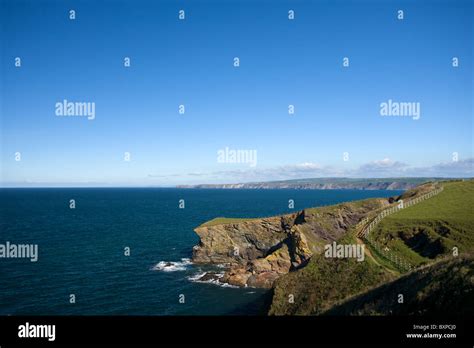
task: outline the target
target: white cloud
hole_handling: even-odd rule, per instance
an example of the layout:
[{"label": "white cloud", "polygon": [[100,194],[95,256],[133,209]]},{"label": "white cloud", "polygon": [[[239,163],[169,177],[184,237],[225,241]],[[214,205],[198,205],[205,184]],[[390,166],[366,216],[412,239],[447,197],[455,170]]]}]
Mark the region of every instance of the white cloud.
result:
[{"label": "white cloud", "polygon": [[238,183],[281,180],[327,177],[355,177],[364,178],[387,177],[470,177],[474,176],[474,159],[472,158],[455,162],[448,162],[438,163],[431,166],[421,167],[415,167],[411,166],[406,163],[388,158],[380,159],[362,165],[357,168],[349,169],[338,168],[331,166],[327,166],[317,163],[309,162],[264,168],[258,168],[208,172],[195,172],[184,174],[158,175],[150,175],[149,178],[177,179],[182,183]]},{"label": "white cloud", "polygon": [[363,165],[359,167],[355,174],[364,176],[373,176],[382,175],[386,174],[391,175],[394,173],[398,173],[398,174],[402,173],[409,167],[408,164],[401,162],[392,160],[388,158],[384,158],[384,159],[371,162]]}]

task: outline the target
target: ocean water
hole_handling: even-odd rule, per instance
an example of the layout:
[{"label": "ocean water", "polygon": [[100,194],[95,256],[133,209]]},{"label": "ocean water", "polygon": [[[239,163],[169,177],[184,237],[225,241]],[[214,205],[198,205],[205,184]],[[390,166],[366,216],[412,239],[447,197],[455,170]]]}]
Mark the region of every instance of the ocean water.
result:
[{"label": "ocean water", "polygon": [[[35,188],[31,189],[0,189],[0,243],[38,244],[39,254],[37,263],[26,259],[0,258],[0,315],[205,315],[258,314],[262,309],[265,291],[259,289],[230,287],[217,284],[195,282],[196,276],[214,267],[194,265],[188,260],[199,237],[192,230],[201,223],[216,217],[262,217],[291,212],[305,208],[373,197],[386,197],[399,194],[400,191],[314,190],[230,190],[135,188]],[[295,200],[295,210],[288,209],[288,199]],[[179,199],[185,199],[185,209],[178,209]],[[70,209],[68,202],[75,199],[76,209]],[[130,256],[124,256],[124,247],[130,247]],[[71,293],[75,295],[76,303],[69,303]],[[179,303],[180,295],[184,295],[184,303]]]}]

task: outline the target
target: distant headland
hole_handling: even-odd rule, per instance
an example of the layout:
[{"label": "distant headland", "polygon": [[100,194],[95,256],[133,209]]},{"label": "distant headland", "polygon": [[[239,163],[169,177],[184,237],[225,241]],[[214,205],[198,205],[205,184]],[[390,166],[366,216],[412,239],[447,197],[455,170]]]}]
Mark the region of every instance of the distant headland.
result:
[{"label": "distant headland", "polygon": [[320,190],[341,189],[374,190],[408,190],[424,183],[445,180],[448,178],[411,177],[402,178],[318,178],[298,179],[275,181],[261,182],[218,184],[180,185],[176,187],[181,188],[226,189],[316,189]]}]

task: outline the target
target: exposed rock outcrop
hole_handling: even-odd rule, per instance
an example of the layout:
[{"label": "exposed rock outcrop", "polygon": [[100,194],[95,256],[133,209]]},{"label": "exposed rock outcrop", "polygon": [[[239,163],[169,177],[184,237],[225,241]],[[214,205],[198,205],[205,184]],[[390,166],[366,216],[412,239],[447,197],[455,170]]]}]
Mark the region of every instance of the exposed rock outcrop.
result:
[{"label": "exposed rock outcrop", "polygon": [[276,279],[280,276],[305,265],[313,254],[318,254],[322,252],[324,245],[338,239],[370,212],[387,204],[387,199],[370,199],[366,200],[325,207],[308,209],[292,214],[275,217],[228,222],[224,219],[209,222],[194,229],[200,238],[200,243],[193,248],[193,263],[204,263],[227,264],[228,268],[221,280],[233,285],[270,288]]}]

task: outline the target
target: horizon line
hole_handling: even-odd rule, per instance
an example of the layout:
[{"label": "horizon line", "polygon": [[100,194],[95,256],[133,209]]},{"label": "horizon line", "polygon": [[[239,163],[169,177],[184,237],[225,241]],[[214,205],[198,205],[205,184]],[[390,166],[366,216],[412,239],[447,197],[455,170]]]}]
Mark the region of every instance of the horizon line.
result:
[{"label": "horizon line", "polygon": [[[184,188],[192,188],[198,186],[207,186],[238,185],[255,184],[272,183],[298,180],[331,179],[373,180],[408,179],[414,180],[415,179],[427,179],[427,182],[432,179],[445,181],[452,180],[472,180],[474,177],[438,177],[434,176],[432,177],[420,176],[418,177],[363,177],[359,178],[351,177],[325,177],[311,178],[291,179],[264,181],[224,183],[211,183],[189,184],[165,185],[112,185],[108,186],[103,184],[95,186],[75,185],[47,184],[43,186],[38,186],[32,183],[32,186],[16,185],[7,186],[0,184],[0,189],[20,189],[24,188],[26,189],[30,188],[34,189],[49,188],[111,188],[109,189],[118,188],[159,188],[163,189]],[[208,187],[205,189],[212,189],[212,187]]]}]

